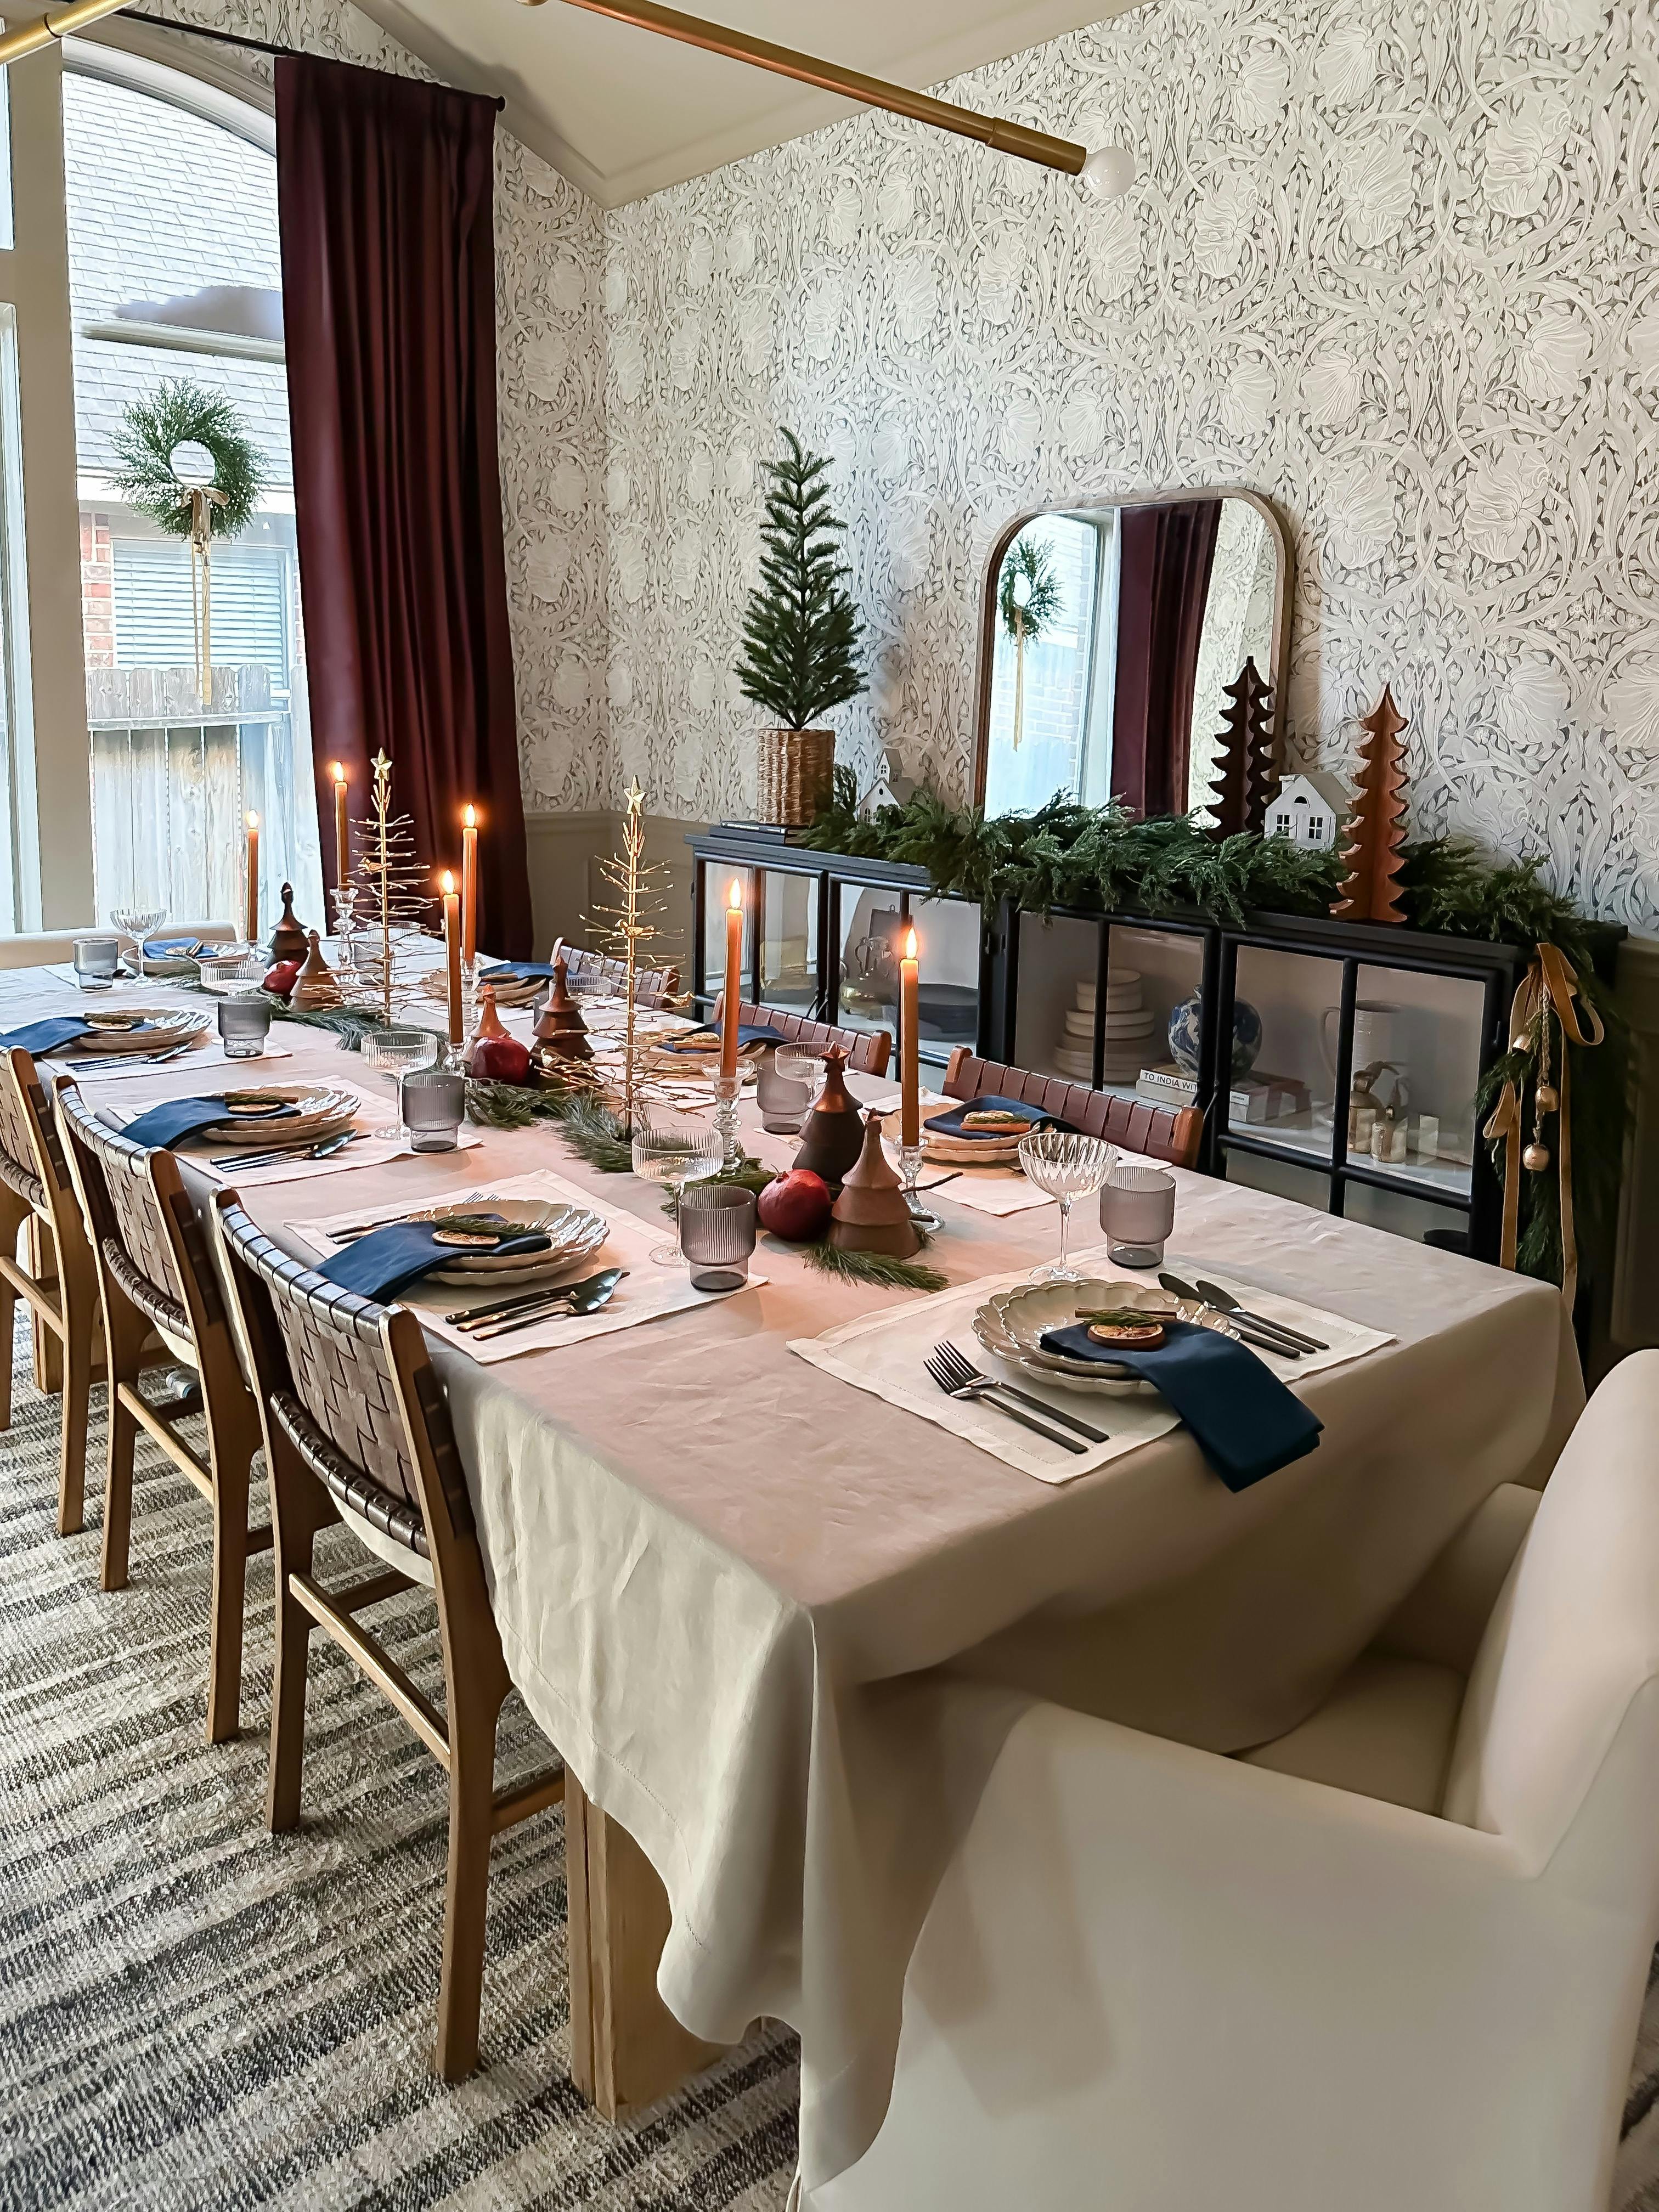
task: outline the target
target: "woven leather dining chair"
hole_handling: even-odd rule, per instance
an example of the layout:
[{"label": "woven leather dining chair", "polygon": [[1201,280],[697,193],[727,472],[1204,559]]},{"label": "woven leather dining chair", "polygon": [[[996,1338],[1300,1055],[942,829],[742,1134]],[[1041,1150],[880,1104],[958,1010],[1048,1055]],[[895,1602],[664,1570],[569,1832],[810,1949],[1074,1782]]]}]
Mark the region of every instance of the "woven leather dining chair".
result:
[{"label": "woven leather dining chair", "polygon": [[952,1052],[943,1086],[945,1095],[964,1102],[985,1096],[1002,1096],[1039,1106],[1081,1132],[1103,1137],[1127,1151],[1185,1169],[1195,1166],[1203,1130],[1203,1115],[1198,1108],[1169,1109],[977,1058],[963,1047]]},{"label": "woven leather dining chair", "polygon": [[[739,1000],[738,1024],[771,1026],[793,1043],[818,1053],[836,1047],[846,1053],[848,1069],[879,1078],[887,1074],[892,1046],[891,1034],[884,1029],[867,1032],[825,1023],[795,1013]],[[717,1027],[723,1016],[724,992],[717,996],[711,1020]]]},{"label": "woven leather dining chair", "polygon": [[[13,1047],[0,1055],[0,1431],[10,1427],[15,1304],[21,1295],[33,1310],[35,1382],[43,1392],[61,1394],[57,1529],[63,1534],[76,1534],[83,1525],[85,1470],[91,1381],[103,1364],[96,1356],[99,1303],[95,1267],[49,1103],[29,1054]],[[27,1265],[16,1259],[21,1231],[28,1231]]]},{"label": "woven leather dining chair", "polygon": [[[605,984],[620,994],[625,983],[625,963],[619,958],[575,946],[561,939],[556,941],[549,957],[550,963],[564,958],[568,981],[594,985]],[[680,973],[676,967],[635,970],[635,1004],[657,1010],[672,1010],[678,1001]]]},{"label": "woven leather dining chair", "polygon": [[[277,1629],[267,1818],[274,1832],[299,1823],[309,1637],[318,1626],[357,1663],[436,1758],[449,1780],[448,1859],[435,2067],[445,2081],[460,2081],[477,2065],[491,1839],[563,1797],[562,1766],[497,1791],[494,1776],[498,1717],[510,1686],[448,1408],[416,1316],[406,1308],[385,1308],[340,1288],[287,1255],[253,1224],[233,1192],[216,1198],[227,1271],[256,1383],[272,1488]],[[356,1616],[418,1582],[433,1589],[438,1608],[447,1715],[441,1713]],[[325,1587],[314,1572],[313,1546],[319,1531],[342,1520],[387,1567],[348,1586]]]},{"label": "woven leather dining chair", "polygon": [[[58,1079],[55,1098],[68,1165],[90,1233],[102,1306],[109,1404],[101,1588],[112,1592],[128,1586],[134,1453],[141,1428],[208,1500],[213,1512],[214,1541],[207,1717],[208,1740],[217,1744],[235,1736],[239,1727],[246,1559],[271,1543],[270,1528],[248,1522],[252,1468],[260,1441],[258,1415],[242,1374],[219,1280],[203,1229],[173,1153],[136,1145],[96,1120],[70,1077]],[[142,1395],[137,1382],[151,1331],[199,1376],[210,1448],[204,1462],[175,1425],[195,1404],[169,1412]]]}]

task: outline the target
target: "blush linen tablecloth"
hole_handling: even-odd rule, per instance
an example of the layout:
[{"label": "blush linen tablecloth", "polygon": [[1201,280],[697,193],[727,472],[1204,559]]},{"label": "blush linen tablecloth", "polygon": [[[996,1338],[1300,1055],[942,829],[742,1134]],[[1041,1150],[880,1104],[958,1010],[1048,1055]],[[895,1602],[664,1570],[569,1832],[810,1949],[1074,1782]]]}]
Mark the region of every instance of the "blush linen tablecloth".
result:
[{"label": "blush linen tablecloth", "polygon": [[[1259,1285],[1387,1333],[1393,1342],[1304,1384],[1325,1430],[1319,1449],[1237,1496],[1226,1492],[1180,1430],[1066,1486],[1049,1486],[792,1356],[787,1346],[894,1300],[893,1292],[828,1281],[765,1239],[766,1285],[740,1297],[568,1348],[485,1367],[434,1341],[474,1498],[495,1613],[513,1680],[594,1802],[632,1832],[665,1882],[673,1912],[658,1986],[694,2033],[732,2042],[762,2014],[789,2021],[802,2037],[801,2174],[808,2191],[862,2154],[885,2112],[906,1963],[927,1902],[997,1746],[962,1737],[953,1672],[1008,1686],[1011,1703],[1035,1693],[1223,1753],[1262,1742],[1305,1717],[1468,1514],[1502,1481],[1543,1479],[1583,1401],[1577,1358],[1559,1297],[1546,1287],[1240,1188],[1179,1173],[1179,1248],[1229,1280]],[[553,1129],[493,1133],[466,1155],[402,1160],[247,1194],[260,1223],[298,1249],[290,1222],[517,1176],[541,1165],[656,1223],[655,1190],[577,1162]],[[1053,1247],[1048,1212],[997,1219],[957,1210],[930,1255],[956,1282],[1030,1267]],[[286,1079],[342,1070],[332,1048],[295,1027]],[[179,1095],[194,1078],[168,1066],[132,1080],[135,1099]]]}]

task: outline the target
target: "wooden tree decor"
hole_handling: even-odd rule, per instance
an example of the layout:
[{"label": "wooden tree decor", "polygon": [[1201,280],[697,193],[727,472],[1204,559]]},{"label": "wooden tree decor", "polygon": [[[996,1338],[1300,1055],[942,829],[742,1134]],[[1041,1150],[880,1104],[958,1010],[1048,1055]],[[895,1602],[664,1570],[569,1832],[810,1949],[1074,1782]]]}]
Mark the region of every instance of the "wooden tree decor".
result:
[{"label": "wooden tree decor", "polygon": [[1213,815],[1212,834],[1219,839],[1244,831],[1260,834],[1265,822],[1267,802],[1277,782],[1270,719],[1272,693],[1252,659],[1248,657],[1236,682],[1223,691],[1230,704],[1224,712],[1222,727],[1218,735],[1209,803]]},{"label": "wooden tree decor", "polygon": [[1401,870],[1405,833],[1404,753],[1399,737],[1407,725],[1393,702],[1391,689],[1387,685],[1374,712],[1362,718],[1361,764],[1349,841],[1340,856],[1349,869],[1331,912],[1337,918],[1395,923],[1404,921],[1396,879]]}]

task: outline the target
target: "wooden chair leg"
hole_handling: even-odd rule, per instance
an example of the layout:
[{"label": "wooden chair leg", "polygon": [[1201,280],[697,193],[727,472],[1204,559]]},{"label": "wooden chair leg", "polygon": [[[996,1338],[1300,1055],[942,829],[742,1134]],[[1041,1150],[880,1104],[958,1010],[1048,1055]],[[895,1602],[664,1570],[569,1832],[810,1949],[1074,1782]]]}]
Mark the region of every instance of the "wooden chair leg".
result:
[{"label": "wooden chair leg", "polygon": [[15,1310],[17,1294],[9,1282],[0,1279],[0,1431],[8,1430],[11,1426]]},{"label": "wooden chair leg", "polygon": [[145,1317],[112,1292],[105,1309],[107,1406],[105,1514],[100,1585],[106,1592],[125,1589],[129,1577],[131,1495],[137,1427],[136,1418],[122,1400],[123,1386],[136,1393],[143,1343],[149,1328]]},{"label": "wooden chair leg", "polygon": [[207,1724],[208,1741],[216,1744],[233,1740],[239,1732],[248,1526],[249,1461],[241,1455],[228,1464],[215,1459],[214,1547]]},{"label": "wooden chair leg", "polygon": [[[54,1395],[63,1387],[64,1370],[62,1346],[58,1334],[35,1313],[33,1317],[32,1344],[33,1386],[44,1395]],[[38,1283],[58,1291],[61,1311],[61,1286],[55,1240],[43,1232],[40,1220],[31,1214],[27,1224],[27,1267]]]},{"label": "wooden chair leg", "polygon": [[291,1463],[283,1441],[276,1445],[276,1465],[270,1469],[276,1607],[266,1820],[272,1832],[289,1832],[299,1824],[305,1732],[308,1653],[313,1619],[292,1595],[291,1577],[312,1573],[316,1533],[333,1516],[313,1478]]},{"label": "wooden chair leg", "polygon": [[[84,1496],[93,1349],[90,1335],[84,1330],[66,1329],[60,1417],[59,1484],[57,1528],[61,1536],[79,1533],[84,1526]],[[127,1492],[130,1499],[130,1465]]]},{"label": "wooden chair leg", "polygon": [[465,2079],[477,2066],[486,1929],[498,1707],[467,1709],[452,1711],[448,1856],[441,1976],[434,2065],[441,2078],[452,2083]]}]

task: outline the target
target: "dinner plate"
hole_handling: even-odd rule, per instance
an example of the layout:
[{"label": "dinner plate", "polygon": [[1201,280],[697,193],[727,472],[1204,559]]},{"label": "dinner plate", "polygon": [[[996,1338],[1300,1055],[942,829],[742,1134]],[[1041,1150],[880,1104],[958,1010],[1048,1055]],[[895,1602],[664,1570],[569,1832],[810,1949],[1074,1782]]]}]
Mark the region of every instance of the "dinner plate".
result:
[{"label": "dinner plate", "polygon": [[[362,1100],[356,1092],[312,1084],[226,1089],[227,1109],[224,1120],[210,1124],[200,1133],[212,1143],[234,1141],[241,1149],[284,1149],[319,1141],[350,1126],[362,1110]],[[276,1118],[259,1109],[278,1103],[293,1104],[297,1111]],[[245,1101],[244,1110],[238,1111],[234,1102]]]},{"label": "dinner plate", "polygon": [[459,1214],[492,1213],[519,1230],[544,1230],[554,1241],[548,1250],[525,1255],[458,1252],[454,1260],[423,1279],[474,1287],[532,1281],[560,1273],[587,1259],[603,1245],[609,1232],[606,1220],[592,1210],[562,1202],[495,1197],[478,1191],[459,1203],[454,1200],[398,1217],[400,1222],[432,1221]]},{"label": "dinner plate", "polygon": [[203,1036],[210,1025],[207,1013],[173,1007],[129,1006],[124,1004],[120,1008],[88,1012],[84,1016],[91,1026],[88,1035],[76,1041],[73,1048],[90,1057],[120,1053],[146,1054],[163,1051]]},{"label": "dinner plate", "polygon": [[1115,1369],[1109,1364],[1066,1358],[1044,1350],[1040,1341],[1044,1332],[1075,1322],[1079,1308],[1133,1308],[1160,1317],[1199,1322],[1229,1336],[1236,1334],[1222,1315],[1177,1299],[1159,1287],[1094,1279],[1077,1283],[1024,1284],[994,1295],[975,1316],[973,1326],[980,1343],[997,1358],[1057,1387],[1103,1395],[1156,1395],[1156,1385],[1126,1368]]},{"label": "dinner plate", "polygon": [[995,1138],[956,1138],[930,1134],[923,1130],[923,1155],[928,1161],[958,1165],[1010,1165],[1018,1163],[1020,1136],[1006,1140]]}]

